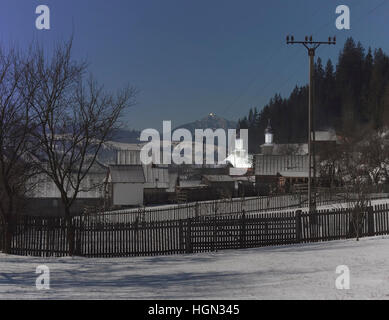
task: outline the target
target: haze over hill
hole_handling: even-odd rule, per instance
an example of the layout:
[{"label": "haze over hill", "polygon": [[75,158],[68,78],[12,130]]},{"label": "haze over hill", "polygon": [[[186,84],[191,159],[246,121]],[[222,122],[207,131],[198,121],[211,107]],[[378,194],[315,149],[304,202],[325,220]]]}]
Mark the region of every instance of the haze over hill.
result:
[{"label": "haze over hill", "polygon": [[[206,129],[208,128],[214,130],[220,128],[226,130],[231,129],[235,129],[237,126],[237,122],[228,120],[224,118],[218,116],[214,113],[210,113],[205,117],[199,120],[194,120],[196,121],[177,126],[173,131],[180,128],[184,128],[189,130],[194,137],[195,129]],[[116,129],[113,134],[111,141],[123,143],[139,143],[139,139],[141,132],[137,130],[125,129]]]}]

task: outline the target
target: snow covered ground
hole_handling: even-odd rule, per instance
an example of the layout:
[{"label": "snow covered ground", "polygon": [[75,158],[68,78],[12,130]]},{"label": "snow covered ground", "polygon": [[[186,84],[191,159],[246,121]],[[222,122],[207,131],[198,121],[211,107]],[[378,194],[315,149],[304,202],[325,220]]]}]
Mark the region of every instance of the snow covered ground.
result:
[{"label": "snow covered ground", "polygon": [[[351,207],[352,207],[352,203],[340,202],[338,203],[329,204],[317,206],[317,210],[336,210],[345,209]],[[263,214],[274,213],[283,212],[287,212],[299,210],[302,210],[302,212],[308,212],[308,208],[306,207],[302,207],[298,208],[296,207],[291,209],[291,208],[272,210],[268,210],[264,212],[263,213]],[[375,200],[371,200],[370,205],[374,207],[374,206],[381,205],[388,205],[389,203],[389,199],[373,199]]]},{"label": "snow covered ground", "polygon": [[[0,299],[7,299],[389,299],[389,236],[365,238],[357,242],[353,240],[336,241],[321,243],[241,250],[235,250],[204,254],[174,256],[104,259],[70,258],[40,258],[0,255]],[[35,288],[36,266],[44,264],[50,268],[51,288],[46,291],[39,291]],[[347,265],[350,270],[350,290],[338,290],[335,286],[335,280],[339,275],[335,273],[337,265]]]}]

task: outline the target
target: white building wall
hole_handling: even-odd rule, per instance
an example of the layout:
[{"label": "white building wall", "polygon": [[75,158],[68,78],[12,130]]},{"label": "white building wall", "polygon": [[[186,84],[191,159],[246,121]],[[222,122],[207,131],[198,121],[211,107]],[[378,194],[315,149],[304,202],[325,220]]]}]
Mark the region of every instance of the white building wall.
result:
[{"label": "white building wall", "polygon": [[117,153],[117,164],[120,165],[139,165],[141,164],[140,155],[140,150],[118,150]]},{"label": "white building wall", "polygon": [[[82,180],[81,184],[80,189],[85,191],[80,191],[77,196],[77,198],[100,198],[104,197],[104,184],[106,176],[104,173],[90,173]],[[59,190],[53,181],[46,175],[42,174],[34,177],[31,182],[35,186],[29,194],[29,197],[34,198],[62,198]],[[73,189],[70,189],[67,196],[71,197],[73,193]]]},{"label": "white building wall", "polygon": [[168,168],[154,168],[150,165],[143,165],[143,168],[146,182],[145,183],[145,188],[155,188],[168,189],[169,187],[169,175]]},{"label": "white building wall", "polygon": [[113,183],[113,205],[143,205],[143,197],[144,189],[143,184],[139,183]]},{"label": "white building wall", "polygon": [[265,144],[273,144],[273,134],[271,133],[266,133],[265,136]]}]

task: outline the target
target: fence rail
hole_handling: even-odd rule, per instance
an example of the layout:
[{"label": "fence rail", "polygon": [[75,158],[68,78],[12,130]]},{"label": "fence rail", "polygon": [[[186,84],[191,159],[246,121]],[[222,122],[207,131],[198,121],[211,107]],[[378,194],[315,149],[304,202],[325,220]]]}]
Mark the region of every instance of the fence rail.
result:
[{"label": "fence rail", "polygon": [[[360,237],[389,234],[389,205],[378,205],[368,208],[356,216],[354,209],[323,210],[312,213],[301,212],[301,210],[287,212],[258,214],[242,212],[238,214],[205,216],[178,220],[121,222],[110,223],[98,221],[91,216],[74,217],[68,222],[64,218],[18,217],[12,226],[13,233],[10,244],[10,253],[20,255],[45,256],[65,256],[69,254],[70,242],[74,249],[72,254],[88,257],[114,257],[163,255],[214,251],[226,249],[251,248],[256,247],[323,241],[356,237],[356,229]],[[4,247],[6,241],[5,230],[9,225],[1,224],[0,229],[0,249]]]}]

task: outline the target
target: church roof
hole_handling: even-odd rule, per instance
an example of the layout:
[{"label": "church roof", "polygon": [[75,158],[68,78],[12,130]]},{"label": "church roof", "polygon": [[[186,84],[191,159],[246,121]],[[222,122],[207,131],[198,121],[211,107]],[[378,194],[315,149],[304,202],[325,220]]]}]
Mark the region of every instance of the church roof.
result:
[{"label": "church roof", "polygon": [[255,155],[255,175],[276,176],[279,172],[292,171],[297,172],[308,171],[308,161],[309,163],[308,155]]}]

